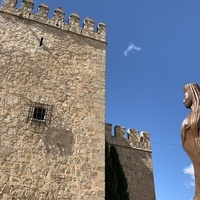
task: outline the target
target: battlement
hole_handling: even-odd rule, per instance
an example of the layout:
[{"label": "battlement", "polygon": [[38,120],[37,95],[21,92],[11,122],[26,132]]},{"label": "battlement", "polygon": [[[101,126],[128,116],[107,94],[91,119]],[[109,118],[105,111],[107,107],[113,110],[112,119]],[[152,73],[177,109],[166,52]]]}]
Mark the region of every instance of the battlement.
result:
[{"label": "battlement", "polygon": [[97,25],[97,29],[98,30],[94,31],[94,22],[91,18],[86,18],[84,19],[82,27],[79,26],[80,18],[76,13],[72,13],[68,18],[68,22],[66,24],[64,18],[65,14],[62,8],[60,7],[54,10],[52,19],[48,18],[49,9],[48,5],[44,4],[39,5],[37,9],[37,13],[36,14],[32,13],[33,7],[34,9],[34,4],[33,0],[22,0],[22,2],[20,8],[16,8],[17,2],[17,0],[3,0],[3,2],[0,10],[7,13],[17,16],[21,18],[32,20],[40,23],[55,27],[62,30],[67,31],[73,32],[80,35],[104,42],[106,41],[106,26],[104,23],[100,23]]},{"label": "battlement", "polygon": [[106,139],[109,144],[119,145],[120,146],[129,147],[133,148],[147,151],[151,151],[150,140],[150,138],[149,133],[145,132],[144,131],[140,132],[134,129],[126,129],[125,127],[119,126],[115,126],[114,129],[114,133],[112,133],[112,125],[107,123],[105,125]]}]

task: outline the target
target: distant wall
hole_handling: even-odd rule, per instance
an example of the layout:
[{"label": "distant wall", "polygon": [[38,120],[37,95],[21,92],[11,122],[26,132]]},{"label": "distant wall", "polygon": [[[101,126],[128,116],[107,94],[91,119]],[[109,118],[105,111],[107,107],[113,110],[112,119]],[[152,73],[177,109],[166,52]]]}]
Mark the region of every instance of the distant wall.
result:
[{"label": "distant wall", "polygon": [[106,131],[106,139],[109,145],[114,145],[118,152],[121,164],[125,173],[126,178],[128,183],[128,191],[130,195],[130,200],[155,200],[155,193],[153,173],[150,142],[149,134],[145,132],[139,133],[137,130],[131,129],[126,130],[126,128],[121,126],[114,126],[114,134],[112,131],[112,125],[107,123],[105,129]]}]

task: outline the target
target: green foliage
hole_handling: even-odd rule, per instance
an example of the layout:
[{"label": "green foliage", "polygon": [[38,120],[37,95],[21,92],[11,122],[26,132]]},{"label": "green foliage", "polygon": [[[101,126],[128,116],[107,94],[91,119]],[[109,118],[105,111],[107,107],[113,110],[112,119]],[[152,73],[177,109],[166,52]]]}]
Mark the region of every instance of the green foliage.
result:
[{"label": "green foliage", "polygon": [[119,156],[116,149],[112,144],[109,150],[109,148],[108,144],[106,141],[106,145],[105,160],[106,164],[105,171],[106,169],[105,175],[106,173],[106,184],[105,182],[106,188],[106,193],[105,200],[129,200],[129,195],[127,191],[128,187],[127,181],[121,165],[119,160]]}]

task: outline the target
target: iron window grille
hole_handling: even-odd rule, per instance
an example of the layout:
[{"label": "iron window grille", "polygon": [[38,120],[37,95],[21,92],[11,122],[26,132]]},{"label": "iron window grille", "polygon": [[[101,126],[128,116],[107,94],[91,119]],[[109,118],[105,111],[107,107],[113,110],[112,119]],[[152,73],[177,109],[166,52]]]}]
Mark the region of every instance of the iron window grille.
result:
[{"label": "iron window grille", "polygon": [[35,102],[31,102],[30,105],[28,116],[28,121],[31,121],[31,123],[37,124],[41,125],[39,124],[50,124],[51,122],[52,110],[53,106],[51,105],[40,103]]},{"label": "iron window grille", "polygon": [[46,112],[45,108],[41,107],[36,107],[35,109],[34,107],[33,118],[35,120],[45,120],[45,112]]}]

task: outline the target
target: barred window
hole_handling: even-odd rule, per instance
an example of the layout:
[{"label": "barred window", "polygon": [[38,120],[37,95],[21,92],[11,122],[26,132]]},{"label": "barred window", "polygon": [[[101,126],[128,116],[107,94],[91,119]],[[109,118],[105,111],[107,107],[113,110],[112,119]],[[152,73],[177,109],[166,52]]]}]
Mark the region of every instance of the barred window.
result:
[{"label": "barred window", "polygon": [[46,124],[50,124],[51,120],[52,110],[53,106],[51,105],[40,103],[35,102],[31,102],[30,105],[28,116],[28,121],[31,121],[31,123],[39,124],[40,125],[41,123]]},{"label": "barred window", "polygon": [[46,112],[44,108],[40,107],[36,107],[35,109],[34,107],[33,119],[40,120],[44,120],[45,118],[45,112]]}]

